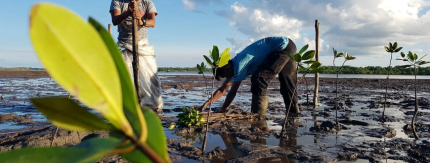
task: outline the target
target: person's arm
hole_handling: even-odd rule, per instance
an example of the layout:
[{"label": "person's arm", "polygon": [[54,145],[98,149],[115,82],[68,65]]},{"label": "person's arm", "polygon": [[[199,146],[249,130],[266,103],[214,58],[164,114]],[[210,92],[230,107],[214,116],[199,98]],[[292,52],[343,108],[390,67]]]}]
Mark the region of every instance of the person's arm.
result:
[{"label": "person's arm", "polygon": [[226,97],[226,99],[221,109],[222,110],[228,110],[229,107],[233,101],[237,93],[237,91],[240,86],[241,82],[233,82],[233,83],[229,92]]},{"label": "person's arm", "polygon": [[[146,23],[145,27],[155,27],[155,20],[156,14],[157,13],[153,12],[151,13],[145,14],[147,15],[143,17],[146,21]],[[143,26],[143,21],[142,24]]]},{"label": "person's arm", "polygon": [[112,10],[111,12],[111,16],[113,25],[115,25],[115,26],[123,23],[126,19],[128,17],[132,15],[132,13],[129,9],[127,12],[121,13],[121,11],[117,10]]},{"label": "person's arm", "polygon": [[213,97],[208,100],[204,103],[200,109],[201,111],[205,110],[208,105],[209,105],[211,100],[212,100],[212,103],[216,101],[220,98],[227,92],[228,88],[232,83],[233,82],[224,82],[222,86],[216,90],[214,94],[213,93]]}]

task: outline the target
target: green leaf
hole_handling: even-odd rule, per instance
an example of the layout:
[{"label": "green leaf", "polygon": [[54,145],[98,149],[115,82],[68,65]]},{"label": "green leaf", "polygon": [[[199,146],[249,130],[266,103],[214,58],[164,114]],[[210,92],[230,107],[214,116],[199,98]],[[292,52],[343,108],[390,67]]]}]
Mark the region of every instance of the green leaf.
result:
[{"label": "green leaf", "polygon": [[414,61],[414,57],[413,53],[409,51],[408,56],[408,58],[410,61]]},{"label": "green leaf", "polygon": [[0,158],[1,162],[10,163],[60,163],[76,163],[97,162],[101,158],[106,155],[110,153],[121,141],[120,139],[112,138],[94,138],[83,142],[76,146],[66,148],[64,147],[42,148],[26,148],[0,153]]},{"label": "green leaf", "polygon": [[337,49],[336,51],[333,47],[333,53],[334,55],[333,56],[337,58],[338,53],[337,55]]},{"label": "green leaf", "polygon": [[308,48],[309,46],[307,43],[306,45],[302,47],[298,54],[302,55]]},{"label": "green leaf", "polygon": [[404,56],[406,56],[404,52],[401,52],[401,57],[404,58],[406,57]]},{"label": "green leaf", "polygon": [[101,119],[96,116],[80,106],[75,102],[69,98],[59,97],[50,97],[46,98],[36,98],[30,99],[36,108],[46,116],[53,124],[65,129],[76,131],[90,131],[105,130],[112,131],[116,130],[114,127],[108,124]]},{"label": "green leaf", "polygon": [[393,45],[392,50],[396,50],[398,45],[396,41]]},{"label": "green leaf", "polygon": [[334,57],[337,58],[341,57],[345,54],[343,53],[339,53]]},{"label": "green leaf", "polygon": [[230,48],[226,48],[223,53],[222,53],[220,58],[219,67],[223,67],[223,66],[227,65],[231,57],[231,55],[229,53]]},{"label": "green leaf", "polygon": [[[167,152],[167,145],[166,140],[161,122],[158,117],[156,113],[150,109],[146,107],[143,108],[143,113],[147,124],[151,124],[149,125],[148,126],[148,137],[146,142],[153,151],[157,153],[163,160],[167,162],[171,162]],[[152,162],[149,158],[137,149],[136,150],[130,153],[120,155],[124,158],[131,162],[141,163]]]},{"label": "green leaf", "polygon": [[210,59],[208,59],[210,58],[205,55],[203,55],[208,65],[212,67],[213,68],[215,68],[214,64],[213,63]]},{"label": "green leaf", "polygon": [[416,54],[414,54],[414,60],[415,62],[418,58],[418,55]]},{"label": "green leaf", "polygon": [[396,49],[393,51],[396,53],[402,50],[402,47],[400,47]]},{"label": "green leaf", "polygon": [[313,50],[309,50],[311,51],[308,51],[303,55],[301,59],[304,60],[308,60],[313,58],[315,54],[315,51]]},{"label": "green leaf", "polygon": [[428,55],[429,54],[426,54],[419,59],[417,60],[420,61]]},{"label": "green leaf", "polygon": [[386,46],[384,46],[384,47],[386,51],[386,52],[390,52],[389,48]]},{"label": "green leaf", "polygon": [[[138,121],[137,113],[137,109],[140,109],[137,99],[137,94],[136,94],[134,85],[131,79],[131,75],[129,74],[128,69],[123,59],[122,55],[117,46],[110,33],[99,23],[94,19],[90,17],[88,21],[96,30],[101,38],[102,38],[109,51],[112,58],[115,64],[119,77],[121,85],[123,105],[123,109],[127,109],[129,111],[125,111],[126,117],[129,121]],[[140,123],[132,126],[133,130],[138,134],[141,128]]]},{"label": "green leaf", "polygon": [[352,60],[356,59],[356,58],[350,55],[349,54],[346,58],[346,60]]},{"label": "green leaf", "polygon": [[301,62],[301,55],[297,53],[294,55],[294,60],[297,62]]},{"label": "green leaf", "polygon": [[217,46],[214,45],[213,48],[211,56],[213,60],[215,66],[218,67],[219,62],[220,58],[219,50]]},{"label": "green leaf", "polygon": [[403,65],[399,66],[395,66],[397,67],[404,68],[411,67],[413,65]]},{"label": "green leaf", "polygon": [[41,62],[49,73],[52,78],[66,90],[76,97],[83,103],[90,107],[99,111],[117,128],[126,127],[127,120],[122,109],[121,86],[117,70],[113,60],[108,49],[101,38],[93,27],[78,16],[72,12],[62,7],[48,3],[39,3],[32,7],[30,14],[30,36],[35,50]]},{"label": "green leaf", "polygon": [[312,69],[318,69],[322,64],[318,62],[313,64],[309,67]]},{"label": "green leaf", "polygon": [[393,46],[391,42],[389,42],[389,47],[388,47],[391,53],[392,49],[393,51]]},{"label": "green leaf", "polygon": [[299,63],[299,65],[298,63],[299,68],[304,69],[306,69],[303,65]]},{"label": "green leaf", "polygon": [[306,61],[302,63],[308,64],[311,64],[318,63],[318,61]]}]

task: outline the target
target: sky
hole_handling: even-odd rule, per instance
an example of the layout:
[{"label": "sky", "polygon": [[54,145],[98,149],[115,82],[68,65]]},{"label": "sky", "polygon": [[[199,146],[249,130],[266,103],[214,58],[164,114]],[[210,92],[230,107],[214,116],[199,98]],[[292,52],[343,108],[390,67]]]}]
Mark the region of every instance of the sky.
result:
[{"label": "sky", "polygon": [[[390,54],[384,51],[384,47],[390,42],[398,42],[399,46],[403,47],[403,52],[411,51],[421,56],[430,52],[430,11],[430,0],[282,0],[153,0],[158,12],[155,28],[148,28],[149,42],[154,46],[158,67],[192,67],[204,61],[203,55],[208,54],[214,44],[221,49],[230,48],[233,57],[245,47],[258,39],[270,36],[286,36],[295,42],[298,48],[309,43],[311,49],[315,49],[315,20],[320,21],[320,56],[322,64],[329,66],[333,65],[332,48],[340,52],[345,52],[356,57],[356,60],[348,61],[346,65],[362,67],[369,66],[389,66]],[[22,0],[20,1],[2,1],[0,23],[0,67],[42,67],[33,49],[29,37],[28,20],[30,8],[40,1],[34,0]],[[109,10],[111,0],[43,0],[66,7],[86,19],[90,16],[107,26],[111,21]],[[401,61],[393,60],[393,65],[402,65]],[[117,37],[116,27],[114,27],[113,38]],[[342,59],[337,59],[336,65],[341,65]],[[395,53],[392,58],[397,58],[401,54]],[[423,59],[430,62],[430,56]]]}]

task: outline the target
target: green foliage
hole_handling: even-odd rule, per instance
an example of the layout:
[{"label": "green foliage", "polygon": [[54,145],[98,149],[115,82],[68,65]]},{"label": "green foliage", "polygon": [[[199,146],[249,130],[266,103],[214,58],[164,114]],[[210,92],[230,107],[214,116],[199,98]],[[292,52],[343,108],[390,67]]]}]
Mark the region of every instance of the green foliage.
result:
[{"label": "green foliage", "polygon": [[398,66],[396,67],[405,68],[414,66],[415,67],[419,67],[426,64],[430,63],[429,61],[423,61],[422,59],[428,55],[426,54],[418,59],[418,55],[413,53],[409,51],[408,54],[401,52],[401,57],[398,59],[396,60],[400,60],[408,62],[410,64]]},{"label": "green foliage", "polygon": [[197,68],[199,73],[203,74],[206,69],[207,69],[205,64],[204,63],[203,61],[200,65],[198,64],[197,63]]},{"label": "green foliage", "polygon": [[203,55],[203,56],[208,64],[210,66],[213,68],[217,68],[222,67],[227,64],[231,57],[231,56],[229,53],[230,48],[226,48],[222,54],[220,56],[218,47],[214,45],[212,51],[209,51],[211,59],[205,55]]},{"label": "green foliage", "polygon": [[[157,115],[151,110],[143,108],[144,113],[138,104],[136,95],[131,79],[121,55],[112,38],[104,28],[91,17],[88,24],[72,12],[64,8],[48,3],[42,3],[34,6],[31,11],[30,18],[30,35],[36,52],[49,74],[66,90],[72,94],[90,108],[98,111],[108,120],[109,124],[90,113],[71,100],[64,98],[41,98],[32,100],[37,109],[45,115],[56,125],[71,130],[109,130],[114,137],[106,139],[91,139],[76,146],[67,148],[36,148],[16,150],[0,154],[0,160],[8,160],[8,162],[93,162],[107,154],[119,154],[133,162],[148,162],[152,161],[163,162],[170,162],[167,152],[167,147],[163,130]],[[128,139],[129,144],[119,144]],[[27,157],[34,160],[25,161]]]},{"label": "green foliage", "polygon": [[114,138],[94,138],[82,142],[79,145],[67,148],[62,147],[44,148],[28,148],[17,150],[12,151],[0,154],[0,158],[1,162],[9,163],[61,163],[79,163],[96,162],[102,157],[107,154],[111,153],[122,140]]},{"label": "green foliage", "polygon": [[183,112],[179,114],[178,115],[179,119],[178,121],[180,126],[184,127],[199,126],[203,126],[205,121],[203,117],[203,114],[200,114],[199,111],[193,108],[192,110],[189,110],[185,108],[183,108]]},{"label": "green foliage", "polygon": [[[290,58],[296,62],[297,62],[297,67],[298,65],[299,69],[305,70],[302,72],[306,73],[309,71],[317,73],[322,72],[322,71],[320,68],[322,64],[321,63],[314,60],[315,52],[316,51],[312,50],[306,51],[309,46],[308,44],[301,48],[301,50],[297,53],[295,53],[293,57],[288,55]],[[307,66],[306,68],[304,65],[305,63]]]},{"label": "green foliage", "polygon": [[391,42],[390,42],[387,48],[387,46],[384,47],[386,51],[387,52],[391,53],[395,53],[399,52],[402,48],[403,47],[397,47],[398,45],[396,41],[393,45]]}]

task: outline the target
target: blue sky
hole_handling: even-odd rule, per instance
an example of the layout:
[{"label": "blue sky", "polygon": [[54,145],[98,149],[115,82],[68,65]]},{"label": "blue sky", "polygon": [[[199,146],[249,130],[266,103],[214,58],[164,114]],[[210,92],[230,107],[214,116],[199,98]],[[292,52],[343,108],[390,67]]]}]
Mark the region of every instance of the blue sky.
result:
[{"label": "blue sky", "polygon": [[[164,0],[153,0],[159,14],[156,18],[156,27],[148,29],[149,41],[154,46],[158,67],[192,67],[205,60],[201,57],[209,52],[213,45],[217,45],[222,49],[231,47],[233,56],[247,45],[260,38],[270,36],[286,36],[292,38],[299,47],[309,43],[314,50],[315,44],[314,20],[318,19],[321,23],[321,57],[324,65],[332,65],[332,46],[339,51],[346,51],[350,54],[356,56],[357,60],[346,63],[353,66],[387,66],[389,61],[389,54],[384,51],[383,46],[391,42],[397,41],[403,47],[405,52],[412,51],[420,55],[430,53],[430,31],[426,29],[430,26],[430,2],[426,0],[398,0],[394,1],[390,0],[333,0],[309,0],[303,1],[287,0]],[[0,10],[4,14],[0,18],[2,24],[0,32],[0,67],[42,67],[34,53],[28,34],[28,17],[31,6],[39,1],[33,0],[25,0],[23,1],[3,1]],[[84,0],[44,0],[69,8],[85,19],[91,16],[107,26],[111,21],[109,12],[110,0],[96,0],[92,1]],[[115,26],[113,35],[116,39],[117,34]],[[394,61],[394,65],[399,65],[398,61]]]}]

